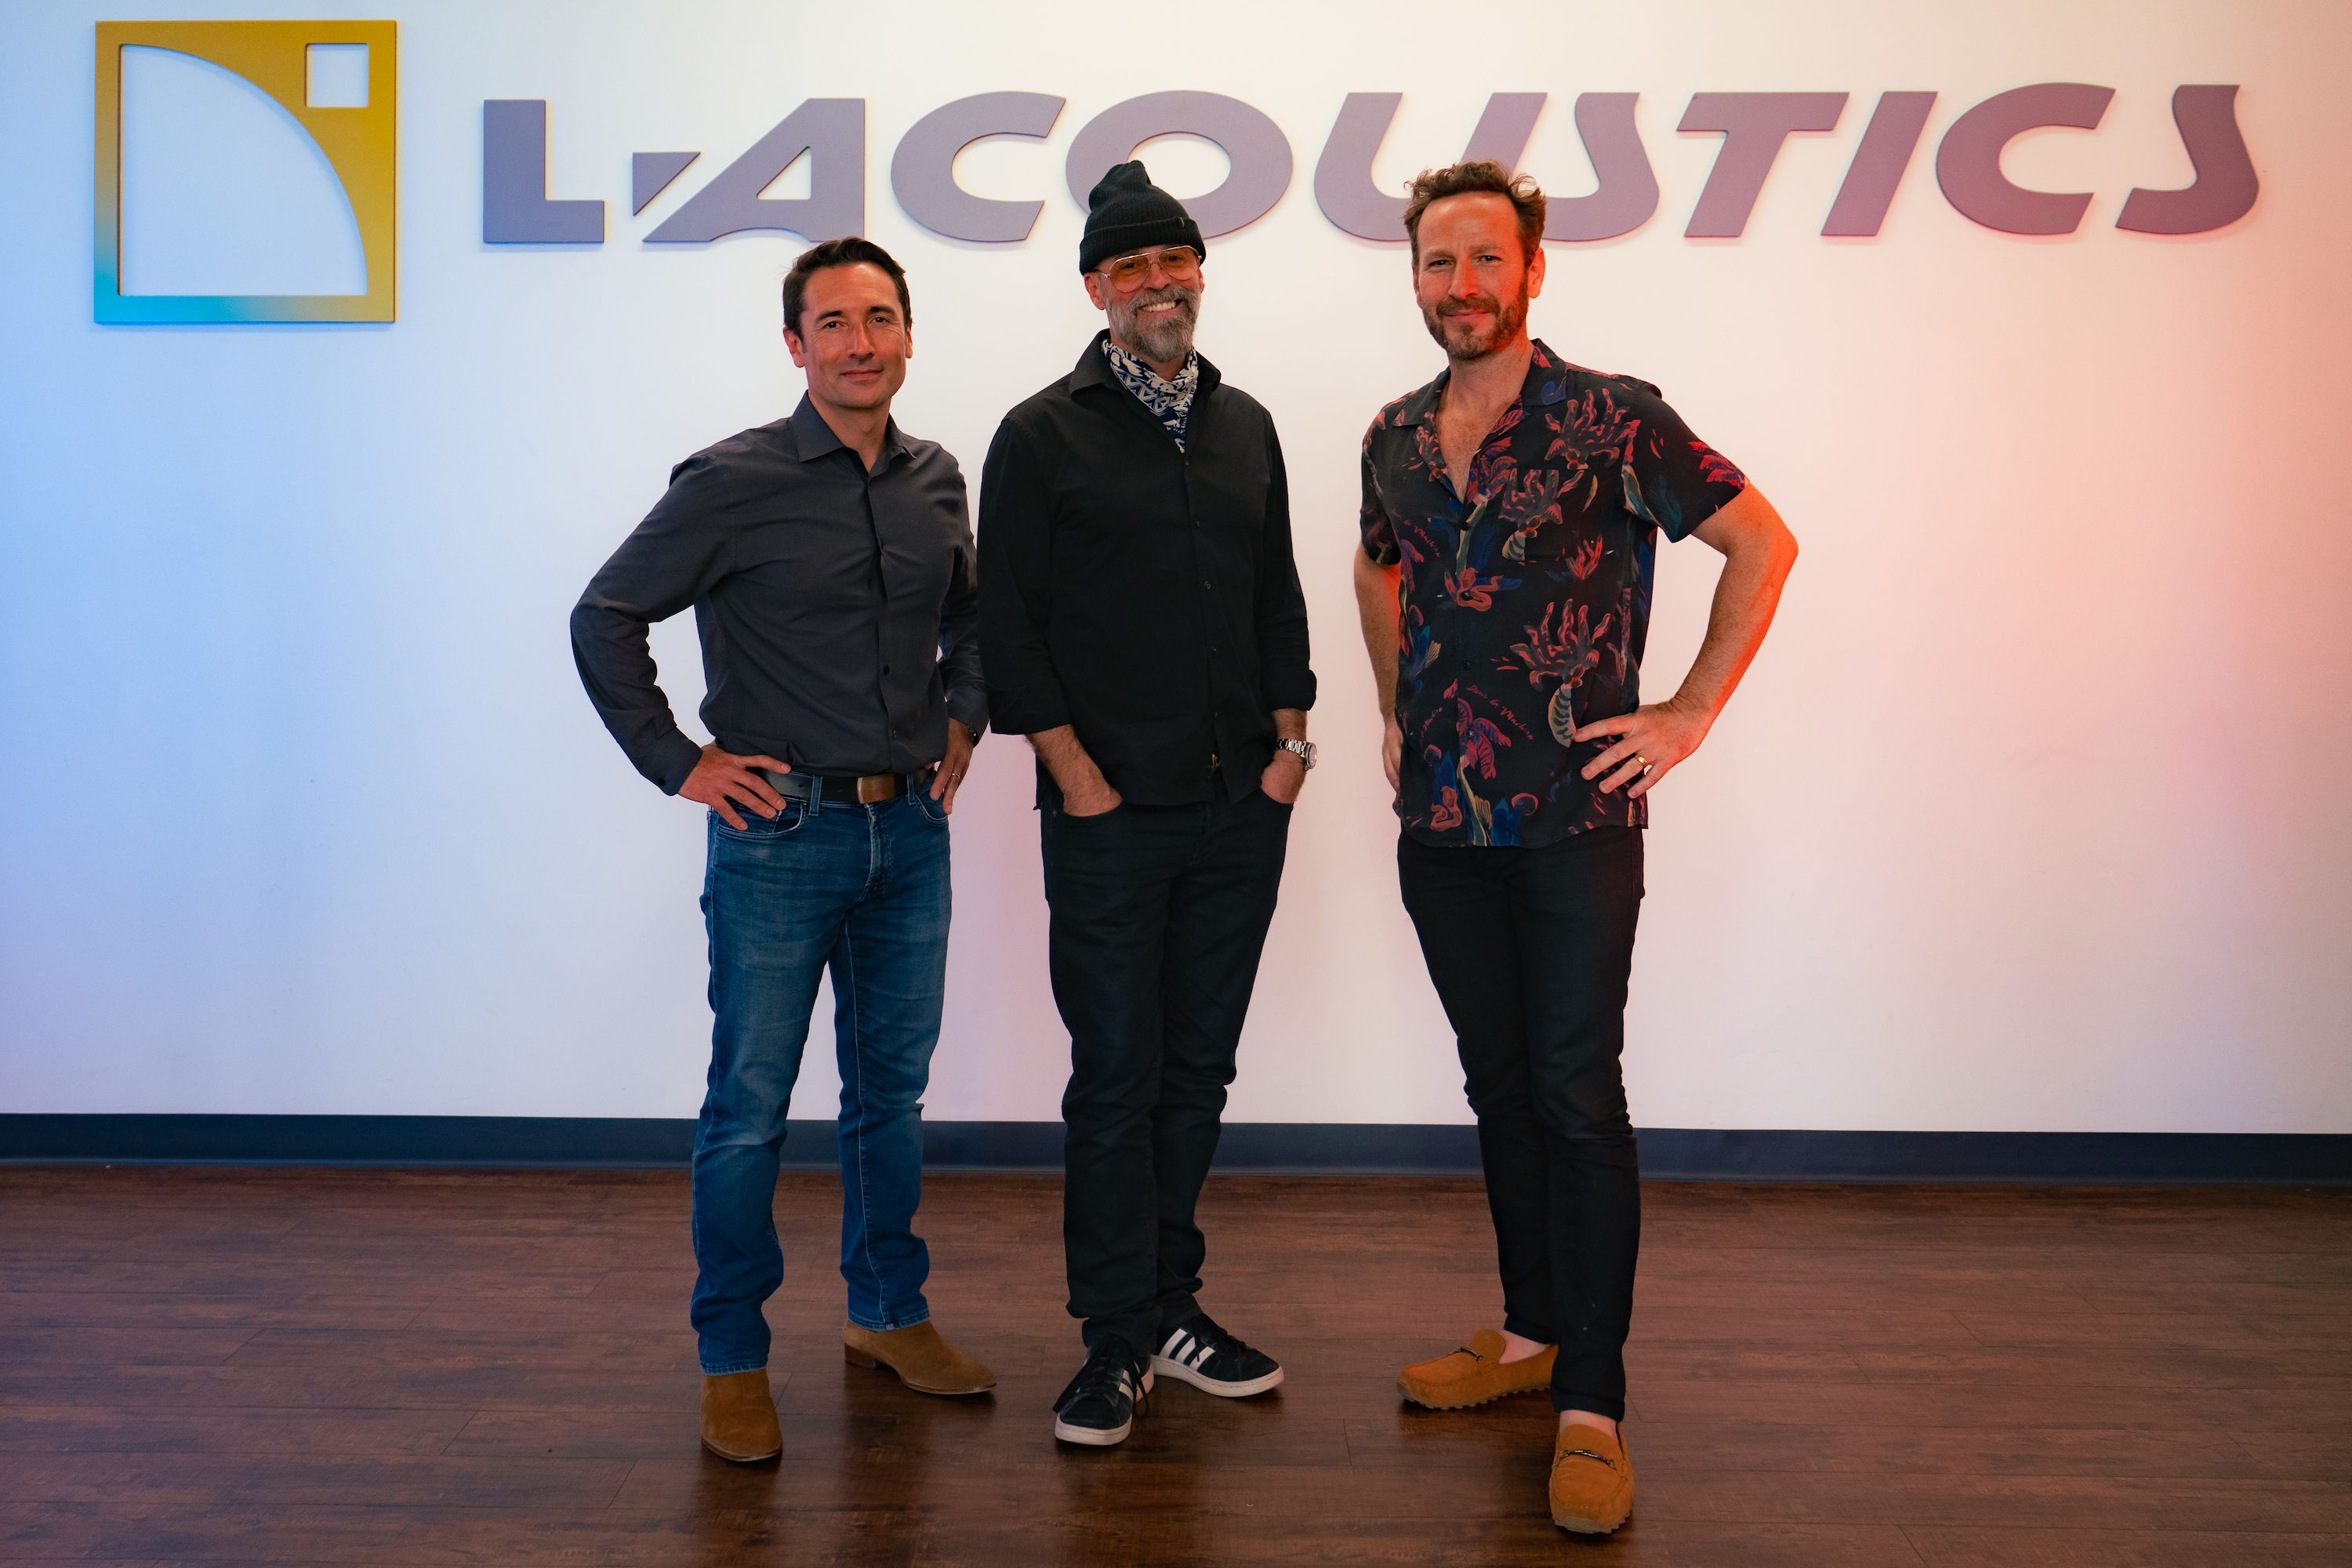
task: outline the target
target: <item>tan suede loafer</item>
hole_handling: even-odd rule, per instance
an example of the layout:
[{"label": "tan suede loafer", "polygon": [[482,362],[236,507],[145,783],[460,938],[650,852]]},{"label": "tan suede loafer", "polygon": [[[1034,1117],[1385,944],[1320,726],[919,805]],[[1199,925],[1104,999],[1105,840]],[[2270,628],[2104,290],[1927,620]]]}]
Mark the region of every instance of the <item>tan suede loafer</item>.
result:
[{"label": "tan suede loafer", "polygon": [[700,1430],[703,1446],[720,1458],[738,1463],[752,1463],[776,1458],[781,1453],[781,1433],[765,1368],[702,1378]]},{"label": "tan suede loafer", "polygon": [[886,1366],[898,1373],[908,1387],[928,1394],[950,1396],[977,1394],[993,1387],[996,1380],[991,1369],[959,1352],[946,1342],[930,1321],[887,1332],[869,1331],[853,1322],[844,1323],[845,1359],[851,1364],[869,1368]]},{"label": "tan suede loafer", "polygon": [[1634,1490],[1634,1478],[1621,1432],[1613,1436],[1593,1426],[1575,1424],[1557,1435],[1549,1486],[1549,1500],[1555,1525],[1580,1533],[1609,1533],[1620,1527],[1630,1514]]},{"label": "tan suede loafer", "polygon": [[1550,1384],[1557,1347],[1548,1347],[1536,1355],[1506,1364],[1501,1359],[1507,1344],[1500,1331],[1481,1330],[1465,1346],[1435,1359],[1404,1367],[1398,1376],[1398,1387],[1404,1399],[1433,1408],[1450,1409],[1477,1405],[1507,1395],[1547,1388]]}]

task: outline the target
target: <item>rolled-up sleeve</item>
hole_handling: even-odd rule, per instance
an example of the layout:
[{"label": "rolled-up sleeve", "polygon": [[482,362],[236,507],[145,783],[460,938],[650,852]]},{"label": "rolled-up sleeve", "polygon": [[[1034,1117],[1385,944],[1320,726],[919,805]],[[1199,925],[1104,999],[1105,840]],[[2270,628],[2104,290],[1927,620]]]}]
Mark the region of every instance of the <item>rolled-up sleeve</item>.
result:
[{"label": "rolled-up sleeve", "polygon": [[1313,706],[1317,688],[1309,659],[1309,638],[1307,609],[1295,563],[1286,469],[1279,439],[1269,416],[1266,422],[1269,480],[1256,575],[1256,638],[1259,649],[1261,690],[1269,710],[1307,710]]},{"label": "rolled-up sleeve", "polygon": [[1622,462],[1622,491],[1627,510],[1642,520],[1658,526],[1670,541],[1681,541],[1746,489],[1748,481],[1737,466],[1695,435],[1652,384],[1630,381],[1619,398],[1622,406],[1641,422]]},{"label": "rolled-up sleeve", "polygon": [[570,630],[576,668],[590,699],[612,735],[641,774],[672,795],[681,787],[700,757],[700,747],[680,730],[659,680],[648,637],[648,626],[689,606],[729,572],[727,536],[712,489],[717,481],[705,459],[693,458],[673,470],[671,488],[596,574],[571,614]]},{"label": "rolled-up sleeve", "polygon": [[1024,434],[1010,418],[1001,425],[982,468],[979,536],[981,647],[990,715],[998,731],[1030,735],[1071,723],[1068,703],[1045,639],[1051,609],[1051,500],[1045,473]]}]

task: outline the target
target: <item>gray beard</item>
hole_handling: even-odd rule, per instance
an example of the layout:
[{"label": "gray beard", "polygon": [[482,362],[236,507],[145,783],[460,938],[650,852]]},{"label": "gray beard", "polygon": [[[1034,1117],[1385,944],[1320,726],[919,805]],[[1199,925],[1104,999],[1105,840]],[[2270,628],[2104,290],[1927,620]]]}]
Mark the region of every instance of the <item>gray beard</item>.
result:
[{"label": "gray beard", "polygon": [[[1147,361],[1157,364],[1180,363],[1192,354],[1199,310],[1200,292],[1171,284],[1156,289],[1145,289],[1126,300],[1113,299],[1107,310],[1114,336],[1125,346]],[[1176,310],[1149,317],[1142,315],[1144,306],[1173,300],[1180,303]]]}]

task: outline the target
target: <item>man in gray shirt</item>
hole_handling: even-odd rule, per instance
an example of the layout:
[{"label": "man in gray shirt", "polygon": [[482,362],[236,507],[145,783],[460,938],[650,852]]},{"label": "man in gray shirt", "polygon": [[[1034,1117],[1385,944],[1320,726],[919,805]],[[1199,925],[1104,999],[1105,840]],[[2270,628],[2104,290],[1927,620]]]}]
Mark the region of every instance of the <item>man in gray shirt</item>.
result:
[{"label": "man in gray shirt", "polygon": [[[837,1138],[845,1190],[845,1355],[856,1365],[889,1367],[920,1392],[963,1395],[992,1387],[993,1373],[950,1346],[929,1321],[926,1246],[910,1229],[921,1186],[920,1098],[941,1022],[950,897],[948,815],[986,717],[976,637],[977,593],[964,482],[955,459],[936,444],[907,437],[888,416],[911,351],[911,310],[903,270],[878,245],[847,237],[805,251],[783,283],[784,338],[809,391],[792,416],[705,448],[674,468],[668,492],[593,578],[571,616],[574,657],[592,701],[632,762],[655,784],[709,808],[704,910],[709,940],[714,1046],[693,1161],[693,1237],[699,1272],[690,1311],[699,1339],[704,1446],[732,1461],[772,1459],[782,1445],[766,1370],[771,1336],[761,1309],[782,1278],[772,1210],[789,1103],[820,978],[831,970],[842,1093]],[[701,639],[712,744],[698,746],[678,730],[648,650],[647,626],[692,605]]]}]

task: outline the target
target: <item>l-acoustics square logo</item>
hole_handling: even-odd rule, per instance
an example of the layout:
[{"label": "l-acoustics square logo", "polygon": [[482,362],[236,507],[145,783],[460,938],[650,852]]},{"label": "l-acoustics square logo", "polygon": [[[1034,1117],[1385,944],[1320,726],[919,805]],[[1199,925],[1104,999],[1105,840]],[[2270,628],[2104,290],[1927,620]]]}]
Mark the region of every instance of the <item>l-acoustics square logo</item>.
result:
[{"label": "l-acoustics square logo", "polygon": [[[94,219],[94,320],[100,323],[387,322],[395,319],[397,239],[397,61],[394,21],[121,21],[97,23]],[[357,294],[152,294],[122,292],[124,53],[136,47],[189,55],[244,79],[279,104],[315,142],[341,184],[356,223],[364,270],[364,291]],[[364,52],[363,79],[339,94],[314,91],[320,47],[348,58]]]}]

